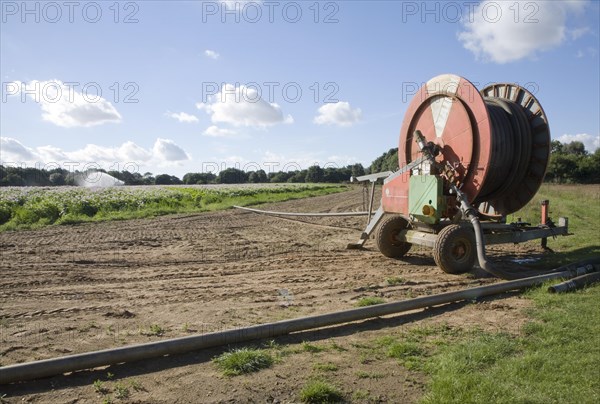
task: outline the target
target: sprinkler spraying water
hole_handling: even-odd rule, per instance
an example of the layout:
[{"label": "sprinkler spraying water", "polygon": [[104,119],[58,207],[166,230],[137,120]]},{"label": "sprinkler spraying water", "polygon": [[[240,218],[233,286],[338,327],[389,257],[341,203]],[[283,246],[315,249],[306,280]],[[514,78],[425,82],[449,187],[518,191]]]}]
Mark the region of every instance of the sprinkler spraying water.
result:
[{"label": "sprinkler spraying water", "polygon": [[98,171],[89,171],[75,178],[75,182],[77,186],[81,186],[90,188],[93,187],[108,187],[119,186],[124,185],[124,182],[106,173]]}]

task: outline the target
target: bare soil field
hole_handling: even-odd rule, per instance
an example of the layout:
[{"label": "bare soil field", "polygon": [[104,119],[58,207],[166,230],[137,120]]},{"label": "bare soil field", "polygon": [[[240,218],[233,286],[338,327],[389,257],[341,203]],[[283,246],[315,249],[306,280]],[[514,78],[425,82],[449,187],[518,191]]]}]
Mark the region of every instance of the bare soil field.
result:
[{"label": "bare soil field", "polygon": [[[0,234],[0,365],[5,365],[83,352],[329,312],[355,307],[359,298],[373,295],[392,301],[498,282],[480,271],[458,276],[446,274],[436,267],[428,249],[414,248],[402,261],[387,259],[380,254],[371,240],[362,251],[344,249],[347,243],[357,240],[366,218],[280,218],[233,210],[212,213],[173,215],[150,219],[49,227],[34,231],[5,232]],[[379,402],[416,402],[423,396],[427,375],[401,367],[397,360],[383,356],[361,359],[360,347],[385,335],[396,335],[416,325],[433,324],[517,333],[526,319],[523,312],[529,301],[514,294],[496,298],[457,304],[277,338],[275,342],[289,350],[270,368],[256,373],[234,377],[223,376],[210,360],[228,347],[114,366],[7,386],[0,385],[0,394],[6,402],[102,402],[107,399],[92,386],[99,378],[111,386],[119,382],[131,384],[129,398],[111,398],[115,402],[182,402],[298,402],[300,388],[317,373],[314,363],[333,363],[337,369],[326,376],[352,401],[354,391],[368,392],[367,400]],[[362,210],[361,189],[344,193],[261,206],[266,209],[327,212]],[[537,241],[517,247],[493,247],[488,251],[494,260],[506,262],[542,253]],[[323,348],[317,352],[302,350],[302,340]],[[376,373],[376,378],[358,376]]]}]

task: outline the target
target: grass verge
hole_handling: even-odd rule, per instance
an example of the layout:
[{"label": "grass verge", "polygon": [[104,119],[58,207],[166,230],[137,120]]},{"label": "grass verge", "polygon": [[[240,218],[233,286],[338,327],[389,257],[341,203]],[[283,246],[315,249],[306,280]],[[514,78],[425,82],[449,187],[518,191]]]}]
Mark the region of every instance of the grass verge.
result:
[{"label": "grass verge", "polygon": [[500,402],[523,403],[600,403],[600,378],[597,373],[600,366],[600,345],[597,340],[600,333],[600,313],[597,308],[600,297],[600,286],[595,286],[575,293],[565,294],[548,294],[545,287],[532,290],[527,295],[535,301],[535,307],[530,314],[532,319],[524,328],[521,336],[516,337],[505,334],[481,334],[442,346],[426,363],[426,369],[432,377],[428,392],[423,400],[424,403],[493,403]]},{"label": "grass verge", "polygon": [[560,254],[546,254],[533,266],[546,268],[551,267],[556,267],[600,255],[600,244],[598,234],[598,227],[600,223],[600,185],[569,185],[543,184],[536,195],[529,204],[519,211],[507,217],[507,222],[514,222],[519,218],[534,225],[540,223],[541,210],[540,205],[542,200],[550,200],[550,218],[557,223],[560,216],[569,218],[569,229],[572,235],[566,237],[560,236],[555,239],[550,238],[547,245]]}]

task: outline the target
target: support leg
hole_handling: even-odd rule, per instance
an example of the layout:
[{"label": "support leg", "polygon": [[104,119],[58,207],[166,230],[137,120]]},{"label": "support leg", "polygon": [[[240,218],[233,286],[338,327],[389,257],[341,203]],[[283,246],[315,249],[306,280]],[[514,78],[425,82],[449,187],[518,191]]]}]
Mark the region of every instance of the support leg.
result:
[{"label": "support leg", "polygon": [[347,245],[347,249],[358,249],[362,248],[371,235],[375,228],[382,218],[384,214],[383,207],[380,206],[371,219],[366,228],[362,233],[359,240],[355,243],[350,243]]}]

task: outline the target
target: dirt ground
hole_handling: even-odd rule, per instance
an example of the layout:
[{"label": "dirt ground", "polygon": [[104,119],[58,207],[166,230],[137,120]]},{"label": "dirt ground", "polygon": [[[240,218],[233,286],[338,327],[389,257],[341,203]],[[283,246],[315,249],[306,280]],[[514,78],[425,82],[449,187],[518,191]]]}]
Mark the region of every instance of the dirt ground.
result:
[{"label": "dirt ground", "polygon": [[[336,218],[286,219],[233,210],[223,212],[166,216],[152,219],[50,227],[34,231],[5,232],[0,234],[0,365],[5,365],[213,331],[353,308],[360,297],[377,296],[392,301],[497,282],[480,271],[458,276],[445,274],[436,267],[428,248],[414,248],[402,261],[388,259],[380,255],[371,239],[364,250],[346,250],[346,244],[357,240],[366,218]],[[224,377],[210,360],[228,348],[220,348],[120,365],[12,385],[0,385],[0,394],[6,402],[109,402],[92,386],[95,379],[105,380],[112,392],[118,382],[130,386],[130,398],[118,399],[112,394],[112,402],[299,402],[299,391],[308,380],[319,375],[314,363],[334,363],[338,369],[324,376],[343,391],[348,401],[415,402],[423,396],[427,376],[404,368],[394,358],[380,357],[372,361],[359,359],[360,347],[385,335],[399,335],[406,329],[417,325],[443,323],[453,327],[479,327],[487,330],[517,333],[525,320],[524,309],[529,302],[516,294],[472,303],[454,304],[416,312],[277,338],[274,342],[291,350],[272,367],[251,375]],[[326,212],[362,210],[362,191],[358,189],[346,193],[267,205],[265,209]],[[490,251],[494,259],[506,261],[539,253],[536,242],[519,247],[495,247]],[[322,347],[339,347],[312,353],[298,348],[303,340]],[[358,377],[359,372],[377,374],[378,378]],[[401,282],[390,286],[389,278],[401,278]]]}]

